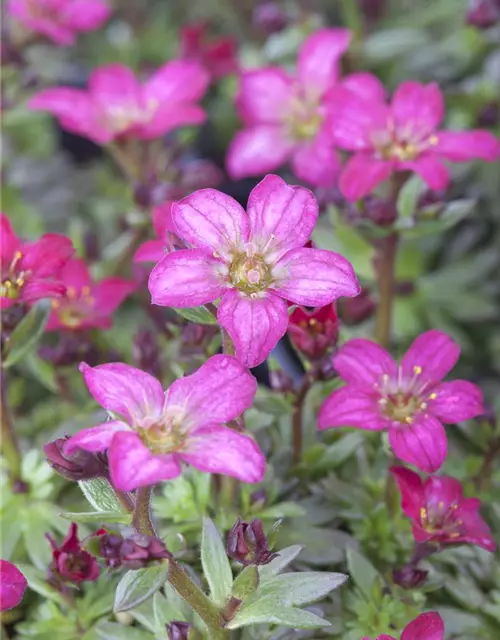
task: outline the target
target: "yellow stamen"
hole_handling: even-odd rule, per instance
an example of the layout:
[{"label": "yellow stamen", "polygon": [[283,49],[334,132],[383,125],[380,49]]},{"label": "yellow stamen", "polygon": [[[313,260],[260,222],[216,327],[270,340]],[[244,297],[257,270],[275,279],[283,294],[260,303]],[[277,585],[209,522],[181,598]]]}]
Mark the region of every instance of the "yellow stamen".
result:
[{"label": "yellow stamen", "polygon": [[437,394],[434,392],[430,394],[429,399],[434,400],[437,398]]},{"label": "yellow stamen", "polygon": [[422,372],[422,367],[418,366],[414,366],[413,368],[414,372],[416,375],[420,375]]}]

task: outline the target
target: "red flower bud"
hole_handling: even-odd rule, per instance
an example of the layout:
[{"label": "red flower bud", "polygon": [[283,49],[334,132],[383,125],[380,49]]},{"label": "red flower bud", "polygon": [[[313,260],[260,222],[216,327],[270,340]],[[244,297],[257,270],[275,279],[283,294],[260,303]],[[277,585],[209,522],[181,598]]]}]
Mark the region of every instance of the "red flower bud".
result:
[{"label": "red flower bud", "polygon": [[98,477],[108,477],[108,469],[106,457],[101,454],[93,454],[81,449],[70,455],[64,454],[63,449],[64,443],[70,438],[66,437],[57,439],[43,446],[43,450],[45,454],[48,464],[59,474],[69,480],[74,481],[87,480]]},{"label": "red flower bud", "polygon": [[338,319],[334,304],[330,304],[310,312],[301,307],[297,307],[291,315],[289,319],[288,333],[294,346],[312,360],[316,360],[322,357],[331,348],[336,345],[338,338]]},{"label": "red flower bud", "polygon": [[86,581],[95,581],[99,576],[99,568],[96,558],[83,548],[77,534],[77,524],[71,523],[68,533],[63,541],[62,545],[58,546],[55,540],[47,534],[46,536],[53,550],[53,557],[50,569],[50,573],[63,581],[77,584]]},{"label": "red flower bud", "polygon": [[393,572],[393,577],[394,583],[406,589],[410,589],[418,587],[424,584],[428,575],[428,571],[424,570],[408,565],[399,570],[395,569]]},{"label": "red flower bud", "polygon": [[173,621],[167,625],[167,631],[169,640],[187,640],[188,636],[191,626],[189,623],[181,621]]},{"label": "red flower bud", "polygon": [[147,566],[154,561],[170,557],[164,544],[159,538],[138,534],[125,538],[119,535],[105,533],[100,540],[100,553],[104,559],[107,566],[113,568],[122,567],[129,569],[136,570]]},{"label": "red flower bud", "polygon": [[466,20],[467,24],[474,26],[480,29],[486,29],[494,25],[500,21],[500,4],[499,0],[469,0],[469,4],[466,16]]},{"label": "red flower bud", "polygon": [[279,555],[269,550],[267,537],[265,536],[261,520],[256,519],[249,523],[244,522],[238,519],[231,530],[228,535],[226,549],[229,557],[244,565],[261,565],[266,564]]}]

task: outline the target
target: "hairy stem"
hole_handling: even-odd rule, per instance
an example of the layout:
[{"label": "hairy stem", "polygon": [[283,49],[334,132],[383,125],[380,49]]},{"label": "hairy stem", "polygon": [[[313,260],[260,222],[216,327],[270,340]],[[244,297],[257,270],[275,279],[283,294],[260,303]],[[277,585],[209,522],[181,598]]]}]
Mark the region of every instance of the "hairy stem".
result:
[{"label": "hairy stem", "polygon": [[20,478],[21,464],[21,456],[8,403],[7,392],[6,378],[4,370],[0,368],[1,406],[1,452],[8,466],[10,480],[13,486]]},{"label": "hairy stem", "polygon": [[376,313],[375,330],[375,338],[378,343],[385,348],[389,348],[391,337],[395,276],[395,266],[397,253],[398,237],[395,233],[381,239],[378,247],[376,259],[378,274],[378,301]]},{"label": "hairy stem", "polygon": [[303,406],[307,393],[311,386],[312,382],[309,376],[305,375],[301,386],[298,390],[296,394],[293,406],[292,423],[292,436],[293,458],[296,463],[300,462],[302,456],[303,442]]},{"label": "hairy stem", "polygon": [[114,491],[117,499],[121,505],[127,512],[132,513],[134,512],[134,502],[132,498],[128,493],[120,491],[115,488],[114,487]]},{"label": "hairy stem", "polygon": [[151,519],[151,504],[152,486],[138,488],[136,492],[135,503],[132,522],[133,527],[140,533],[152,536],[157,536]]}]

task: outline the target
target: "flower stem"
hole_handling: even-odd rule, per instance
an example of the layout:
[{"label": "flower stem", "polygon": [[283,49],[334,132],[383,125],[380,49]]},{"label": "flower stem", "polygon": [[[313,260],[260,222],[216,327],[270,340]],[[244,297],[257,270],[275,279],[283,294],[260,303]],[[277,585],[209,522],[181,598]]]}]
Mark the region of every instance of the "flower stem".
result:
[{"label": "flower stem", "polygon": [[398,235],[394,233],[381,240],[378,246],[376,260],[378,275],[378,301],[376,313],[375,330],[375,338],[378,343],[385,348],[389,348],[391,337],[391,333],[394,295],[395,273],[395,269],[398,241]]},{"label": "flower stem", "polygon": [[309,375],[306,375],[303,380],[301,387],[297,390],[293,406],[292,423],[292,436],[293,458],[296,463],[300,462],[302,456],[303,442],[303,406],[307,393],[311,386],[312,381]]},{"label": "flower stem", "polygon": [[134,502],[129,493],[120,491],[115,488],[114,487],[114,491],[117,499],[121,505],[127,512],[132,513],[134,512]]},{"label": "flower stem", "polygon": [[21,465],[21,456],[8,404],[6,379],[4,370],[0,368],[1,405],[1,452],[7,463],[9,471],[9,475],[12,486],[20,479]]},{"label": "flower stem", "polygon": [[152,486],[138,488],[136,492],[135,503],[132,522],[133,527],[140,533],[152,536],[157,536],[151,519],[151,504]]}]

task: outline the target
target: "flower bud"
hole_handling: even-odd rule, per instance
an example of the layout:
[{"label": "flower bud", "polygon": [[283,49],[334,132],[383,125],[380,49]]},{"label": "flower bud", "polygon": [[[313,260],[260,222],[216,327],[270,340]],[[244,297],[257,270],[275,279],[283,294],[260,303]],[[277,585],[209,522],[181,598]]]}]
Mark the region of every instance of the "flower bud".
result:
[{"label": "flower bud", "polygon": [[289,19],[278,2],[270,2],[262,2],[255,7],[253,17],[253,21],[256,27],[268,35],[282,31],[287,25]]},{"label": "flower bud", "polygon": [[45,454],[48,464],[60,475],[71,481],[87,480],[98,477],[108,477],[108,467],[106,457],[102,454],[95,454],[79,449],[70,455],[64,454],[64,444],[69,439],[69,435],[65,437],[57,439],[43,446],[43,450]]},{"label": "flower bud", "polygon": [[49,571],[51,576],[63,581],[78,584],[85,581],[95,581],[99,576],[99,568],[96,558],[83,548],[77,534],[77,524],[71,523],[68,533],[63,541],[62,545],[58,546],[55,540],[48,533],[46,536],[52,548],[52,562]]},{"label": "flower bud", "polygon": [[376,307],[375,302],[373,301],[367,288],[362,288],[360,294],[354,298],[346,298],[342,300],[339,306],[342,321],[347,325],[355,325],[360,323],[369,318],[373,313]]},{"label": "flower bud", "polygon": [[410,589],[418,587],[424,584],[428,575],[428,571],[420,569],[410,565],[398,570],[397,568],[393,572],[393,577],[394,583],[406,589]]},{"label": "flower bud", "polygon": [[294,346],[311,360],[317,360],[323,356],[328,350],[336,345],[339,331],[338,320],[334,304],[318,308],[312,312],[308,312],[303,308],[297,307],[291,315],[289,320],[288,333]]},{"label": "flower bud", "polygon": [[249,523],[244,522],[238,519],[231,530],[228,535],[226,549],[229,557],[246,566],[251,564],[260,565],[266,564],[279,555],[269,550],[267,537],[265,536],[261,520],[256,519]]},{"label": "flower bud", "polygon": [[167,632],[169,640],[188,640],[189,634],[191,627],[189,623],[182,621],[173,621],[167,625]]},{"label": "flower bud", "polygon": [[481,29],[486,29],[494,25],[500,21],[500,4],[499,0],[469,0],[468,9],[466,15],[466,23]]},{"label": "flower bud", "polygon": [[136,570],[147,566],[154,561],[170,557],[164,544],[158,537],[136,534],[124,539],[121,535],[106,533],[100,537],[100,554],[104,558],[106,565],[112,568],[123,567],[127,569]]}]

